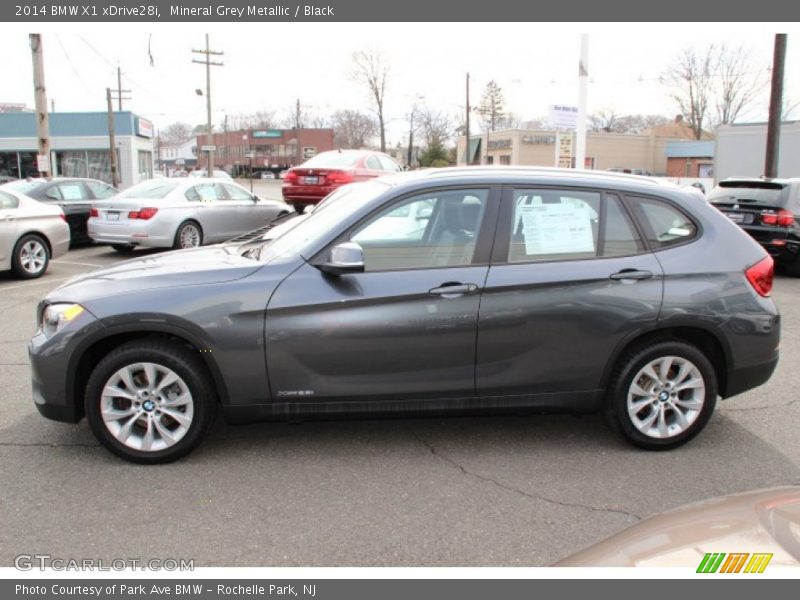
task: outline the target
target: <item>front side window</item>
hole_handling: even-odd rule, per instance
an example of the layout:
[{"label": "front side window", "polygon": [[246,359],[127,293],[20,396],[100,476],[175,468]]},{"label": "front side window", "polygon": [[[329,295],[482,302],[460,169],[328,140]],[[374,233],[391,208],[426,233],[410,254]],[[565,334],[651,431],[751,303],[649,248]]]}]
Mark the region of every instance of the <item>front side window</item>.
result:
[{"label": "front side window", "polygon": [[350,240],[358,243],[363,248],[365,271],[377,271],[462,266],[471,265],[488,195],[488,189],[471,189],[467,190],[441,190],[418,195],[408,198],[385,209],[357,228],[350,236]]},{"label": "front side window", "polygon": [[635,255],[645,250],[617,195],[606,195],[605,200],[600,192],[586,191],[541,189],[517,189],[514,193],[514,207],[508,257],[508,262],[544,262]]},{"label": "front side window", "polygon": [[186,198],[191,201],[210,202],[225,200],[226,196],[221,184],[215,183],[207,183],[194,186],[185,193]]},{"label": "front side window", "polygon": [[666,202],[647,198],[633,197],[630,199],[635,213],[644,230],[646,238],[652,249],[656,250],[684,242],[693,238],[697,233],[697,227],[682,211]]}]

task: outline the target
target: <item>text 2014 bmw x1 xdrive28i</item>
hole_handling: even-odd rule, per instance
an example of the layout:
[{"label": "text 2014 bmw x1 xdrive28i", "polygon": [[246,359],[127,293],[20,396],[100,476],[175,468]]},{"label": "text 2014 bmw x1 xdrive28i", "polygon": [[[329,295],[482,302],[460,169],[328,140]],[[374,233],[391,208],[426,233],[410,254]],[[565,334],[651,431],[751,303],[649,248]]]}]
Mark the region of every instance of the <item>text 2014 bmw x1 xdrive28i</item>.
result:
[{"label": "text 2014 bmw x1 xdrive28i", "polygon": [[48,294],[38,308],[39,328],[30,344],[34,402],[44,416],[73,423],[85,416],[96,436],[111,451],[131,461],[149,463],[170,461],[189,452],[206,433],[218,406],[230,422],[324,414],[417,411],[545,410],[604,411],[612,427],[641,448],[669,449],[688,441],[706,425],[718,397],[729,397],[766,382],[778,361],[779,314],[770,297],[774,264],[763,248],[715,208],[672,186],[636,176],[551,170],[461,168],[409,173],[339,188],[336,198],[278,237],[262,244],[228,245],[167,253],[122,263],[75,278]]}]

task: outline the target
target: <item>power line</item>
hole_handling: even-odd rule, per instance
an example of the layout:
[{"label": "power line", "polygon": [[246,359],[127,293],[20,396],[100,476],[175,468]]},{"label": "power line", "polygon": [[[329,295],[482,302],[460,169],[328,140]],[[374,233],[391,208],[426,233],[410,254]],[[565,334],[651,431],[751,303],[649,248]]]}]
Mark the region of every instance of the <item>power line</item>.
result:
[{"label": "power line", "polygon": [[76,77],[80,82],[83,86],[87,93],[91,95],[92,92],[87,83],[83,80],[71,59],[59,35],[56,33],[56,39],[71,69]]}]

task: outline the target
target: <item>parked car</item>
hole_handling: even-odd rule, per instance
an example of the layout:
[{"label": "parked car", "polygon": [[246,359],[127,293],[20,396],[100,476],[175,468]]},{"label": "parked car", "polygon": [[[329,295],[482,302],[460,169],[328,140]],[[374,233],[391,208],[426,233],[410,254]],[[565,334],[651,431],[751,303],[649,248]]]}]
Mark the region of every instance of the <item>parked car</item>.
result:
[{"label": "parked car", "polygon": [[[213,177],[222,179],[233,180],[230,174],[223,170],[215,169],[213,172]],[[188,177],[207,177],[207,169],[202,169],[200,170],[195,170],[188,172]]]},{"label": "parked car", "polygon": [[70,241],[70,230],[60,207],[43,204],[10,189],[0,189],[0,270],[12,270],[19,278],[28,279],[41,277],[47,270],[50,260],[67,252]]},{"label": "parked car", "polygon": [[137,246],[187,248],[224,241],[268,223],[280,215],[291,211],[290,207],[280,201],[264,200],[229,180],[223,179],[172,178],[146,181],[130,188],[112,199],[96,203],[88,222],[88,233],[95,242],[111,244],[114,249],[121,252],[129,252]]},{"label": "parked car", "polygon": [[[629,176],[529,169],[460,168],[402,174],[346,186],[334,202],[302,216],[279,236],[255,247],[249,242],[149,256],[91,272],[50,292],[37,307],[40,326],[29,345],[34,401],[43,416],[73,423],[85,416],[100,442],[122,458],[141,463],[165,462],[186,454],[207,434],[217,404],[230,422],[352,413],[378,414],[402,411],[566,410],[573,412],[603,411],[613,428],[639,447],[663,451],[687,442],[705,427],[719,397],[732,397],[767,381],[778,363],[780,318],[771,298],[772,260],[762,248],[715,209],[674,186]],[[419,224],[398,237],[382,224],[407,209]]]},{"label": "parked car", "polygon": [[267,179],[272,180],[276,179],[275,173],[272,171],[267,171],[269,170],[265,171],[261,171],[259,174],[259,178],[262,179]]},{"label": "parked car", "polygon": [[557,563],[557,567],[687,567],[699,573],[763,573],[769,565],[780,567],[800,567],[800,488],[795,486],[758,490],[714,498],[668,511],[635,524],[612,536]]},{"label": "parked car", "polygon": [[720,182],[709,194],[709,202],[761,244],[775,260],[791,276],[800,277],[800,179],[729,178]]},{"label": "parked car", "polygon": [[282,192],[285,201],[293,205],[298,213],[302,213],[307,206],[316,204],[338,187],[347,183],[363,181],[388,174],[400,172],[402,168],[387,155],[379,152],[356,150],[337,150],[318,154],[299,166],[289,169],[283,177]]},{"label": "parked car", "polygon": [[99,180],[83,178],[56,177],[54,178],[34,178],[14,181],[3,185],[0,189],[9,189],[25,195],[42,203],[57,205],[62,209],[70,229],[71,239],[72,244],[91,242],[87,230],[87,223],[94,201],[109,198],[119,192],[115,188]]},{"label": "parked car", "polygon": [[650,171],[645,169],[639,168],[612,167],[612,168],[607,169],[608,172],[612,172],[645,176],[651,176],[654,174]]}]

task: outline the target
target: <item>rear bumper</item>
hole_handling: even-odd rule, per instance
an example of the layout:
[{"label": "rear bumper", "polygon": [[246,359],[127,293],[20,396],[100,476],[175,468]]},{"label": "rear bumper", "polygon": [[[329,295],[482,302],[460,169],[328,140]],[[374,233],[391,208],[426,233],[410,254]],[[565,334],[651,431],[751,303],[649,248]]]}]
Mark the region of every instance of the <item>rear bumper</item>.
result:
[{"label": "rear bumper", "polygon": [[325,185],[321,186],[291,185],[282,185],[282,194],[285,202],[292,204],[316,204],[336,189],[338,186]]},{"label": "rear bumper", "polygon": [[728,375],[724,393],[725,398],[737,395],[766,383],[769,380],[777,366],[779,358],[778,352],[776,349],[774,356],[769,360],[763,363],[731,370]]},{"label": "rear bumper", "polygon": [[123,221],[116,223],[110,223],[93,218],[88,221],[87,228],[88,235],[94,242],[117,245],[130,245],[150,247],[171,247],[174,242],[174,233],[170,234],[165,227],[154,227],[154,221]]}]

